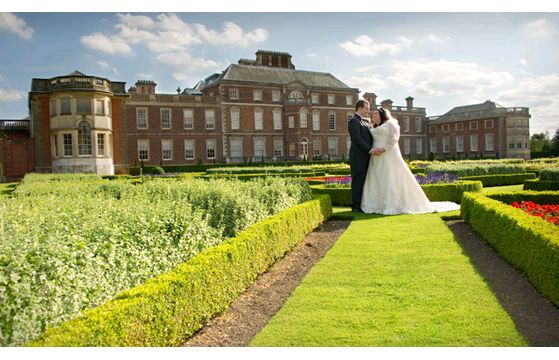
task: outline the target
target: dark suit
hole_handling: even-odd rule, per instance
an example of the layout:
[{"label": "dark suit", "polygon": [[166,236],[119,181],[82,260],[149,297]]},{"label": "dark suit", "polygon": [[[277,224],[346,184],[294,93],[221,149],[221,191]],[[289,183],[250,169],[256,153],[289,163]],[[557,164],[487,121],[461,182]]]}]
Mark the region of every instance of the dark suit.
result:
[{"label": "dark suit", "polygon": [[351,186],[352,194],[352,209],[355,210],[360,209],[362,195],[365,178],[368,168],[370,157],[369,153],[373,146],[373,138],[370,129],[370,124],[362,120],[360,116],[356,113],[348,122],[348,129],[351,140],[351,144],[349,156],[352,180]]}]

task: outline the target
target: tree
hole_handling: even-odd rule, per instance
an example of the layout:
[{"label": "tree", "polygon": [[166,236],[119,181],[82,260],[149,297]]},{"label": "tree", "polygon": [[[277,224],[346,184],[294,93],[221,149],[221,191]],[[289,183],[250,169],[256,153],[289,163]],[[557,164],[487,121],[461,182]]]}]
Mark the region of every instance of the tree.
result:
[{"label": "tree", "polygon": [[559,155],[559,127],[556,131],[554,136],[552,140],[551,141],[551,150],[554,156],[555,154],[555,156]]},{"label": "tree", "polygon": [[531,156],[532,158],[545,157],[552,156],[552,145],[551,141],[549,137],[549,132],[546,131],[545,133],[537,133],[532,135],[530,139],[530,144]]}]

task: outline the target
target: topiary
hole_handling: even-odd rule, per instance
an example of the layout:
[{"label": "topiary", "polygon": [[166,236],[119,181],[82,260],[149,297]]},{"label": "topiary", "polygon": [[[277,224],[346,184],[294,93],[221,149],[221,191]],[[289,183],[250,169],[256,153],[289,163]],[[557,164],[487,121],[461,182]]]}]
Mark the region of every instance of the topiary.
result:
[{"label": "topiary", "polygon": [[162,167],[156,166],[156,167],[151,168],[149,173],[155,175],[164,175],[165,173],[164,169]]}]

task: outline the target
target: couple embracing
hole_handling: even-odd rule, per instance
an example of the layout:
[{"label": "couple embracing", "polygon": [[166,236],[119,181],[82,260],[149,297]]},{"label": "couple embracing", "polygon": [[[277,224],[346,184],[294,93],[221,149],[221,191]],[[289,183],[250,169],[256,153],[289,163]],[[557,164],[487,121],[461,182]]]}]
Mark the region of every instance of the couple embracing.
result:
[{"label": "couple embracing", "polygon": [[351,140],[350,157],[352,202],[352,212],[373,213],[389,215],[402,214],[411,214],[457,210],[461,206],[451,202],[430,202],[402,157],[398,143],[400,134],[400,128],[397,120],[393,118],[388,110],[383,108],[373,109],[369,121],[370,104],[365,100],[358,100],[355,107],[357,113],[348,121],[348,129]]}]

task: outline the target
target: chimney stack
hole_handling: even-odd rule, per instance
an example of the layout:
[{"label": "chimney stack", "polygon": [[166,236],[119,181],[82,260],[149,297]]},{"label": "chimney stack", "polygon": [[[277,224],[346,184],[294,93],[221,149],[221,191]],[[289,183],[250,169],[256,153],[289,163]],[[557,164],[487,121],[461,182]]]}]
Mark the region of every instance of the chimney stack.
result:
[{"label": "chimney stack", "polygon": [[371,107],[376,107],[376,100],[377,96],[376,94],[367,92],[363,96],[363,98],[369,102]]},{"label": "chimney stack", "polygon": [[410,96],[405,99],[407,103],[407,108],[409,109],[413,108],[413,102],[414,98]]}]

